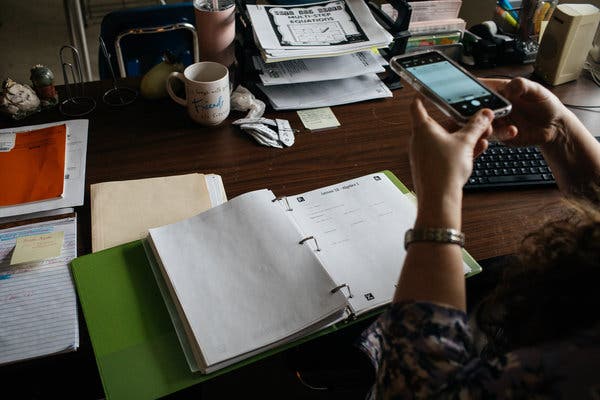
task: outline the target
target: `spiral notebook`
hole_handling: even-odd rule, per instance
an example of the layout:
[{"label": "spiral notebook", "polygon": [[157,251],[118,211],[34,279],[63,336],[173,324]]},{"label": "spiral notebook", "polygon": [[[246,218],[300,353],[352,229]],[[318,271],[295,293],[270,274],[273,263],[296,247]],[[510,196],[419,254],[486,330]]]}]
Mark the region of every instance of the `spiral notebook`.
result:
[{"label": "spiral notebook", "polygon": [[[301,194],[279,198],[267,189],[247,193],[219,206],[180,222],[149,230],[148,242],[179,318],[195,362],[202,373],[210,373],[317,331],[337,322],[358,316],[388,304],[392,298],[405,255],[402,240],[405,231],[414,225],[416,207],[410,194],[390,172],[372,174]],[[465,253],[464,270],[467,275],[478,272],[481,268]]]}]

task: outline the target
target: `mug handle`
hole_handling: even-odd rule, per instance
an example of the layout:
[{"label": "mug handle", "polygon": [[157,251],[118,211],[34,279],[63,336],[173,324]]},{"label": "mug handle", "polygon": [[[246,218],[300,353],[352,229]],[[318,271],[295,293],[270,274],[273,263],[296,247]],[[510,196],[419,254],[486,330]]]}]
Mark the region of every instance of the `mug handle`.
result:
[{"label": "mug handle", "polygon": [[168,93],[173,100],[183,106],[187,106],[187,101],[178,96],[174,93],[170,82],[171,82],[172,78],[175,78],[181,81],[184,85],[185,86],[184,76],[185,75],[179,72],[173,72],[167,77],[166,84],[166,88]]}]

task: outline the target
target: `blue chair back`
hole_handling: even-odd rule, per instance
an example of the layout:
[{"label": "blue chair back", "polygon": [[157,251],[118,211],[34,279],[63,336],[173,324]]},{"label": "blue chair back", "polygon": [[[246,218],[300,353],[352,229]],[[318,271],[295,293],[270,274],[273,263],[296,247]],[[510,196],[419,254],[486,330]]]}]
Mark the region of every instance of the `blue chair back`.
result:
[{"label": "blue chair back", "polygon": [[[111,57],[111,63],[116,76],[140,76],[144,74],[155,65],[161,62],[164,52],[168,50],[181,60],[185,66],[189,65],[194,62],[194,51],[198,52],[194,33],[186,29],[166,29],[156,33],[122,35],[133,30],[137,32],[151,28],[170,26],[177,24],[190,24],[195,27],[195,19],[193,3],[187,2],[155,6],[131,8],[114,11],[106,15],[102,20],[100,34],[104,41]],[[101,79],[111,78],[110,72],[106,58],[99,48],[99,75]],[[116,41],[120,38],[119,45],[122,56],[125,75],[120,74],[117,54]]]}]

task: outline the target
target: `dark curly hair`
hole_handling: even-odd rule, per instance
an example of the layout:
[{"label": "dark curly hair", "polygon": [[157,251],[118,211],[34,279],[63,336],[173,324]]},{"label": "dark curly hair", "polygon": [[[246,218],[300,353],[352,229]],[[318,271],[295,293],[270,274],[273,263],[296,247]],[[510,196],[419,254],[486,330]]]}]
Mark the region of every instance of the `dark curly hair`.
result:
[{"label": "dark curly hair", "polygon": [[590,200],[572,198],[564,200],[568,210],[566,218],[545,224],[541,229],[528,235],[524,239],[515,264],[505,269],[498,285],[481,303],[476,312],[475,316],[478,327],[486,336],[487,342],[482,354],[493,358],[517,348],[563,338],[576,331],[592,327],[600,322],[600,236],[600,189],[595,186]]}]

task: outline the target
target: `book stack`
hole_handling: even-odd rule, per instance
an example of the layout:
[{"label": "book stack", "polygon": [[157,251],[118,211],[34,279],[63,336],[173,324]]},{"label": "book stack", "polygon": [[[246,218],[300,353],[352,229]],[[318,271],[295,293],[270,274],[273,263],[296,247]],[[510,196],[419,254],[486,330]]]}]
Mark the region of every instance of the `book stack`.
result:
[{"label": "book stack", "polygon": [[392,40],[392,36],[378,24],[363,0],[334,0],[294,6],[247,5],[247,11],[260,57],[254,57],[254,64],[259,73],[261,82],[258,86],[267,96],[275,110],[323,107],[393,96],[376,74],[385,70],[381,65],[386,63],[373,49],[387,47]]}]

